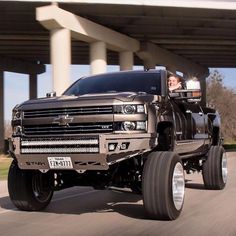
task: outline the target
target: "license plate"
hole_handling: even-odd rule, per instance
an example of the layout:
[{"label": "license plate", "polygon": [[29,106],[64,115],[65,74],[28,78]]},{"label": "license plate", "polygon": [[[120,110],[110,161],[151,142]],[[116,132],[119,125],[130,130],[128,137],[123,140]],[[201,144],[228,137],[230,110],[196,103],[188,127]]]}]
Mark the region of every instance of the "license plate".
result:
[{"label": "license plate", "polygon": [[70,157],[48,157],[48,162],[51,169],[73,169],[73,167],[72,162]]}]

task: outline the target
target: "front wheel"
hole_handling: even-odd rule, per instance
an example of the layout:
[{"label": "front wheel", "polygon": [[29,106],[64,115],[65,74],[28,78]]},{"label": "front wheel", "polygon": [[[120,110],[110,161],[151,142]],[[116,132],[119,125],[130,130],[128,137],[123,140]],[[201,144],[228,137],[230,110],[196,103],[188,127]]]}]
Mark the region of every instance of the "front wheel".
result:
[{"label": "front wheel", "polygon": [[228,172],[227,167],[227,160],[225,151],[223,147],[221,146],[212,146],[209,151],[208,153],[207,160],[204,162],[202,171],[204,184],[207,189],[218,190],[220,190],[224,188],[226,184],[227,180],[227,176]]},{"label": "front wheel", "polygon": [[18,209],[28,211],[36,211],[44,209],[50,202],[53,195],[53,191],[51,187],[52,185],[52,174],[50,173],[42,174],[41,172],[34,170],[20,170],[16,162],[17,161],[13,161],[10,167],[8,177],[8,189],[10,198],[13,203]]},{"label": "front wheel", "polygon": [[173,152],[152,152],[148,157],[146,162],[144,166],[142,186],[143,197],[144,207],[150,217],[150,218],[164,220],[173,220],[177,218],[180,214],[182,210],[184,201],[185,187],[185,181],[183,165],[179,156]]}]

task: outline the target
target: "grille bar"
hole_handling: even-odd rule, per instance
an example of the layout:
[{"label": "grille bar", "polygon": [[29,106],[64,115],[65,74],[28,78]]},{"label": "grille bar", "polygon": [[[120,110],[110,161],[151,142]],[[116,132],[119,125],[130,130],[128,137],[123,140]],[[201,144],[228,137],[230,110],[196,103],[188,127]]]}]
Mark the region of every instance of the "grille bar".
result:
[{"label": "grille bar", "polygon": [[57,117],[60,115],[70,115],[74,116],[79,115],[89,115],[108,114],[112,114],[113,112],[113,107],[111,106],[103,106],[99,107],[85,107],[65,108],[58,108],[52,109],[34,110],[30,110],[24,111],[24,117],[25,119],[29,118],[33,118],[52,117]]},{"label": "grille bar", "polygon": [[68,134],[74,134],[93,133],[104,133],[113,132],[113,123],[109,123],[93,124],[89,123],[91,124],[82,124],[84,125],[78,124],[71,124],[67,126],[60,126],[56,124],[48,125],[29,126],[27,125],[24,126],[24,131],[23,131],[25,135],[39,135]]}]

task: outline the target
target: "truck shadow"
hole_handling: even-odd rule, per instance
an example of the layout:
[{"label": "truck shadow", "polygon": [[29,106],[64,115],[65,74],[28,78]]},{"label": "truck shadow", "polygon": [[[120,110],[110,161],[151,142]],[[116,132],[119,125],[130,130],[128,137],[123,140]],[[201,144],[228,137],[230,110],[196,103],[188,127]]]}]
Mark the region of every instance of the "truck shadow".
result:
[{"label": "truck shadow", "polygon": [[6,197],[1,197],[0,200],[0,206],[2,209],[11,210],[12,208],[12,211],[15,207],[11,201],[9,197],[10,196],[4,196]]},{"label": "truck shadow", "polygon": [[103,213],[116,212],[122,215],[133,218],[138,219],[146,219],[145,211],[143,207],[142,195],[135,194],[128,191],[122,190],[98,190],[93,192],[75,197],[64,199],[62,203],[62,201],[52,201],[51,203],[45,211],[46,212],[61,214],[76,214],[81,215],[79,214],[94,213]]},{"label": "truck shadow", "polygon": [[[99,213],[104,214],[112,212],[115,212],[128,217],[136,219],[150,220],[147,216],[145,210],[143,206],[142,195],[132,193],[130,190],[110,189],[112,190],[94,190],[91,188],[87,189],[82,192],[80,187],[75,187],[71,192],[69,188],[66,192],[60,191],[55,194],[51,202],[47,208],[40,212],[49,213],[59,214],[80,215],[90,213]],[[18,211],[12,203],[9,197],[8,196],[0,198],[0,207],[7,210]],[[203,184],[191,182],[193,180],[186,180],[185,188],[200,190],[206,190]]]},{"label": "truck shadow", "polygon": [[[51,202],[46,209],[39,213],[49,213],[62,214],[79,215],[89,213],[103,213],[116,212],[120,214],[131,218],[140,219],[147,219],[144,208],[143,209],[142,195],[134,194],[129,191],[121,190],[116,190],[95,190],[81,193],[81,191],[78,191],[78,194],[74,194],[74,190],[72,195],[69,191],[67,195],[59,192],[56,193]],[[0,205],[1,209],[16,211],[20,212],[13,204],[8,196],[0,198]],[[27,214],[27,212],[24,213]]]}]

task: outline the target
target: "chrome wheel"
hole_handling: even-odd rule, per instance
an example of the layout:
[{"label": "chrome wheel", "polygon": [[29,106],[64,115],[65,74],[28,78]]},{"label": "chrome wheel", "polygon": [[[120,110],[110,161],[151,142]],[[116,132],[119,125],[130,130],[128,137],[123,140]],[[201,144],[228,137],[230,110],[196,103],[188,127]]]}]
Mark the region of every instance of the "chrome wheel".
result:
[{"label": "chrome wheel", "polygon": [[227,157],[225,151],[222,156],[221,169],[222,167],[222,178],[224,183],[228,182],[227,181],[228,172],[227,165]]},{"label": "chrome wheel", "polygon": [[185,183],[184,172],[182,164],[179,161],[175,166],[173,173],[172,184],[172,191],[173,201],[175,206],[177,210],[180,210],[183,204],[185,191]]},{"label": "chrome wheel", "polygon": [[202,171],[204,184],[207,189],[217,190],[221,190],[225,187],[227,179],[228,170],[227,169],[227,163],[226,154],[224,148],[221,146],[212,146],[209,151],[207,157],[206,161],[203,163],[203,167]]}]

